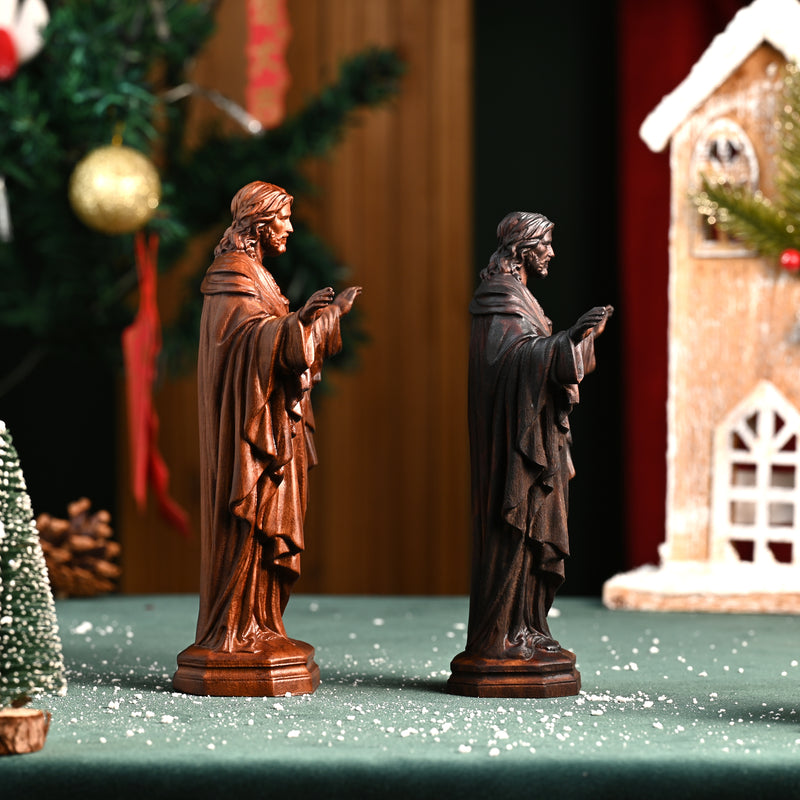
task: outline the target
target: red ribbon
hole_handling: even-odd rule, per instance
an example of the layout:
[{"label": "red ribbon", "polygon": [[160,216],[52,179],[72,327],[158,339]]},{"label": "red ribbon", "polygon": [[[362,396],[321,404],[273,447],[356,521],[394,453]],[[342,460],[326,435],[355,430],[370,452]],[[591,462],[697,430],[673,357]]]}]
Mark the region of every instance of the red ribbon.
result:
[{"label": "red ribbon", "polygon": [[246,47],[247,69],[246,103],[248,112],[268,128],[276,127],[285,115],[285,95],[290,79],[286,58],[290,29],[286,0],[247,0],[248,38]]},{"label": "red ribbon", "polygon": [[133,323],[122,332],[122,345],[125,368],[133,495],[140,509],[145,508],[148,479],[153,487],[160,511],[165,520],[185,536],[190,536],[188,515],[168,493],[169,471],[157,445],[159,422],[152,397],[152,392],[156,374],[156,361],[161,348],[161,330],[156,297],[158,236],[152,235],[148,241],[143,233],[138,232],[135,241],[135,255],[140,291],[139,308]]},{"label": "red ribbon", "polygon": [[7,80],[14,76],[19,65],[17,49],[13,38],[8,30],[4,28],[0,28],[0,80]]}]

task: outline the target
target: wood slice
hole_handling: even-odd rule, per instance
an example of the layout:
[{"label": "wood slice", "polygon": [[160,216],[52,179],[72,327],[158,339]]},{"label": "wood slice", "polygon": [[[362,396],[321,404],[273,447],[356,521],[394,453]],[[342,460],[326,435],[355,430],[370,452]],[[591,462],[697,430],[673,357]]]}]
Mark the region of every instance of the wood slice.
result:
[{"label": "wood slice", "polygon": [[0,755],[9,755],[29,753],[41,750],[44,745],[52,715],[49,712],[30,708],[2,708],[0,712]]}]

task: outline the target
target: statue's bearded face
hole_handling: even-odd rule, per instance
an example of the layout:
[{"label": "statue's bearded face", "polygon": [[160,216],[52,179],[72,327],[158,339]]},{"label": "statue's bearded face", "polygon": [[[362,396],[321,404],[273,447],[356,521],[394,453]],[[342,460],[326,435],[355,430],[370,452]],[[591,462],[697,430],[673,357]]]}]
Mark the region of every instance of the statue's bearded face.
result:
[{"label": "statue's bearded face", "polygon": [[259,233],[263,254],[272,256],[286,252],[286,242],[293,229],[291,222],[291,206],[287,203],[270,219],[259,225]]},{"label": "statue's bearded face", "polygon": [[518,248],[524,270],[527,276],[535,275],[542,278],[547,277],[549,260],[555,256],[552,244],[552,229],[548,229],[540,238]]}]

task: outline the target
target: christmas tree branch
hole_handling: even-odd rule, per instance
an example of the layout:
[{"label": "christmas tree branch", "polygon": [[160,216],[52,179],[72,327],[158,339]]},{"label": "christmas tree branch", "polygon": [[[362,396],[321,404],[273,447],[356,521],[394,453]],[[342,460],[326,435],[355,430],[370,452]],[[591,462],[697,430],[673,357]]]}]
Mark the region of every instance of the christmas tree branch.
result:
[{"label": "christmas tree branch", "polygon": [[[397,93],[405,65],[393,50],[374,49],[358,55],[343,63],[336,82],[328,86],[299,112],[278,127],[258,136],[243,137],[234,141],[220,134],[210,135],[202,145],[190,154],[172,152],[166,179],[174,184],[172,213],[192,232],[204,231],[226,214],[230,199],[239,188],[254,178],[254,172],[282,186],[295,195],[309,191],[310,187],[300,170],[301,163],[308,158],[322,155],[340,140],[355,111],[362,107],[380,104]],[[227,164],[224,170],[218,169],[221,163]],[[174,148],[180,143],[172,142]]]},{"label": "christmas tree branch", "polygon": [[752,193],[740,187],[710,181],[703,177],[703,191],[693,198],[700,212],[708,217],[710,222],[715,223],[724,231],[745,242],[753,249],[767,257],[777,257],[785,249],[792,246],[796,239],[792,232],[787,230],[785,215],[760,193]]}]

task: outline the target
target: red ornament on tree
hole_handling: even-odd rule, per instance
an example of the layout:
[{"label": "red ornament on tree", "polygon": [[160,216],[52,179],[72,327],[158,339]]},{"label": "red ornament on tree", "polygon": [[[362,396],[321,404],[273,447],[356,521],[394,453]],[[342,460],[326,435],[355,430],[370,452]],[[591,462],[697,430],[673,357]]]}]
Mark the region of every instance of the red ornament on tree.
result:
[{"label": "red ornament on tree", "polygon": [[18,64],[17,48],[11,35],[7,29],[0,28],[0,81],[4,81],[13,77],[17,70]]},{"label": "red ornament on tree", "polygon": [[792,272],[797,272],[800,268],[800,250],[790,248],[783,251],[780,256],[780,264],[783,269]]},{"label": "red ornament on tree", "polygon": [[34,57],[41,49],[43,45],[42,31],[49,20],[49,13],[43,0],[0,0],[0,81],[7,81],[15,75],[20,64]]}]

